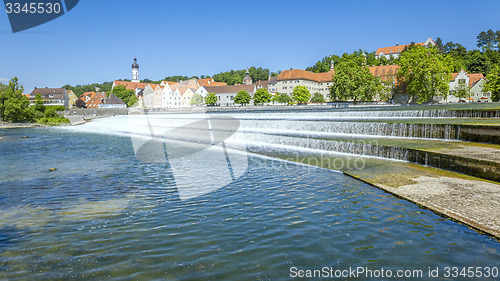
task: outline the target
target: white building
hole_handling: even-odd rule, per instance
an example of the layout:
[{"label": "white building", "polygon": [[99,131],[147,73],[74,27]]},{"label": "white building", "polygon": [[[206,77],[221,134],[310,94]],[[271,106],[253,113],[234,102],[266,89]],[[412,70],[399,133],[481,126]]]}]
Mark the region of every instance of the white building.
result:
[{"label": "white building", "polygon": [[154,89],[152,85],[151,84],[147,84],[149,85],[146,85],[142,93],[143,95],[142,99],[144,108],[148,109],[152,109],[153,107],[153,97]]},{"label": "white building", "polygon": [[193,94],[197,94],[203,97],[206,97],[208,95],[208,91],[206,90],[204,86],[200,86],[197,91]]},{"label": "white building", "polygon": [[206,87],[207,91],[216,95],[217,99],[217,105],[222,106],[235,106],[234,98],[239,91],[244,90],[252,96],[256,91],[256,85],[252,84],[250,85],[232,85],[226,86],[210,87]]},{"label": "white building", "polygon": [[268,91],[273,94],[276,94],[277,92],[277,76],[273,77],[270,77],[269,80],[268,87]]},{"label": "white building", "polygon": [[[297,86],[303,86],[307,88],[312,95],[317,92],[318,92],[324,96],[325,100],[329,100],[330,87],[333,86],[334,64],[333,66],[333,62],[330,67],[330,71],[325,73],[316,73],[308,71],[297,69],[293,69],[282,71],[277,78],[277,82],[275,88],[277,93],[285,93],[291,96],[293,89]],[[274,89],[274,85],[272,88]]]},{"label": "white building", "polygon": [[[402,45],[397,44],[394,46],[386,47],[382,48],[378,48],[376,52],[376,58],[380,59],[380,58],[384,57],[389,60],[389,59],[393,58],[394,59],[399,58],[399,57],[401,53],[406,47],[410,46],[410,44]],[[436,45],[432,38],[428,38],[425,42],[419,43],[415,43],[415,45],[423,46]]]},{"label": "white building", "polygon": [[67,91],[63,88],[37,88],[35,87],[33,91],[28,95],[24,95],[29,98],[31,107],[35,104],[36,100],[36,95],[39,94],[41,95],[43,102],[45,106],[60,106],[69,107],[69,97]]},{"label": "white building", "polygon": [[461,86],[459,85],[464,85],[469,93],[468,92],[468,97],[462,99],[463,102],[491,102],[491,93],[483,93],[482,90],[484,86],[485,81],[484,77],[482,73],[477,73],[467,74],[463,69],[458,73],[452,73],[452,79],[449,84],[449,93],[445,102],[448,103],[455,103],[460,101],[460,99],[454,95]]},{"label": "white building", "polygon": [[475,82],[474,86],[470,89],[471,97],[472,99],[473,97],[475,102],[492,102],[491,97],[491,93],[483,93],[484,83],[485,85],[486,81],[483,77],[479,81]]}]

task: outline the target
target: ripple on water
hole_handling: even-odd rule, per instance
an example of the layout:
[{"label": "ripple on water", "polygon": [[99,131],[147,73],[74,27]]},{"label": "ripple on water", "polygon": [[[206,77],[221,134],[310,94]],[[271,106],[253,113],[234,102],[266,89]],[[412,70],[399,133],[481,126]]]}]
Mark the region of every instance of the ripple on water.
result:
[{"label": "ripple on water", "polygon": [[[72,150],[87,156],[78,164],[82,169],[63,171],[64,177],[44,175],[0,182],[0,198],[4,198],[0,207],[0,280],[19,280],[34,278],[41,280],[67,280],[180,279],[255,280],[288,280],[290,266],[305,268],[362,266],[392,268],[423,268],[447,265],[462,266],[487,266],[500,259],[499,243],[464,226],[441,218],[430,212],[335,172],[292,164],[282,165],[276,160],[251,156],[247,173],[232,184],[200,197],[181,201],[176,191],[174,179],[163,166],[154,164],[142,165],[125,153],[108,150],[92,143],[97,142],[126,147],[126,140],[116,137],[54,132],[52,145],[62,145],[74,137]],[[47,144],[48,155],[35,155],[34,169],[42,169],[59,152]],[[112,170],[93,159],[89,150],[114,163]],[[41,181],[47,189],[39,189]]]}]

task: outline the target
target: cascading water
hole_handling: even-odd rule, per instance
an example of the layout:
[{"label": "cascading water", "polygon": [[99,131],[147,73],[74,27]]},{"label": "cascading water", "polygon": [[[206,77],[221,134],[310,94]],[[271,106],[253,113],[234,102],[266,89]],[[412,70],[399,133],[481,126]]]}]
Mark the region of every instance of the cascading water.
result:
[{"label": "cascading water", "polygon": [[[437,119],[442,118],[443,123],[451,116],[454,118],[475,115],[468,111],[449,111],[439,110],[417,111],[362,111],[358,110],[346,111],[310,112],[284,112],[278,111],[272,112],[219,113],[210,115],[200,114],[159,114],[119,116],[115,118],[99,120],[81,126],[68,128],[72,130],[89,131],[125,135],[130,135],[133,140],[150,137],[168,139],[173,138],[171,133],[163,134],[176,128],[185,134],[187,125],[208,116],[213,120],[239,120],[239,125],[235,133],[223,142],[224,148],[234,149],[242,151],[248,146],[255,148],[277,148],[291,150],[306,149],[313,152],[322,153],[338,153],[359,156],[379,157],[407,161],[418,158],[412,151],[403,145],[397,143],[409,140],[444,140],[449,141],[460,140],[461,132],[460,125],[449,124],[428,124],[421,121],[427,118]],[[209,132],[216,131],[225,133],[224,125],[217,128],[202,127],[189,128],[189,139],[180,140],[192,143],[203,143],[207,140],[196,139]],[[395,140],[395,144],[379,144],[380,140]],[[135,141],[133,143],[144,143],[145,141]],[[483,112],[475,116],[484,116]],[[130,126],[135,127],[131,131]]]}]

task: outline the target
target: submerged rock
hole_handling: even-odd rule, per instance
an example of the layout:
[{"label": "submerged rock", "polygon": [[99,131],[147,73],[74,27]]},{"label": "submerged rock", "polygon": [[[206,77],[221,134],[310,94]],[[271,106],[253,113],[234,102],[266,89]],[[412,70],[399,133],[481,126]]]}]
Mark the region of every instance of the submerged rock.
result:
[{"label": "submerged rock", "polygon": [[52,172],[57,170],[57,168],[50,168],[49,171]]}]

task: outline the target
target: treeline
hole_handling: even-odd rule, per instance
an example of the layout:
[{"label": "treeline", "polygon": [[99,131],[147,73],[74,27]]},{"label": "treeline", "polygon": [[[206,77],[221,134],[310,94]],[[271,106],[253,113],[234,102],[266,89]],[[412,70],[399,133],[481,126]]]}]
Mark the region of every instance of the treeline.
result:
[{"label": "treeline", "polygon": [[[161,80],[152,80],[146,78],[139,81],[142,83],[146,83],[159,84],[163,81],[179,82],[194,79],[198,79],[213,78],[217,82],[223,82],[229,85],[241,84],[246,74],[246,69],[244,70],[232,70],[216,74],[212,77],[208,75],[192,76],[191,77],[178,75],[172,76],[168,76]],[[111,90],[113,82],[105,82],[103,83],[96,83],[85,85],[78,85],[74,86],[68,85],[62,86],[67,90],[71,90],[79,97],[86,92],[96,91],[96,86],[100,91],[109,93]],[[254,82],[268,80],[270,74],[277,77],[278,73],[269,71],[269,69],[265,69],[261,67],[249,67],[250,76]],[[130,82],[130,79],[118,79],[118,81],[125,81]]]},{"label": "treeline", "polygon": [[[446,55],[450,55],[453,59],[452,72],[458,72],[462,69],[469,73],[481,73],[486,76],[492,69],[494,65],[500,64],[500,31],[495,31],[491,30],[481,32],[476,38],[478,49],[468,50],[459,43],[451,42],[444,43],[441,38],[436,38],[436,47],[441,54]],[[390,65],[399,63],[399,59],[376,58],[376,52],[367,52],[362,50],[358,50],[353,54],[363,54],[366,65],[371,66]],[[343,62],[343,56],[333,55],[323,58],[310,67],[306,68],[306,70],[318,73],[327,72],[330,70],[330,64],[332,61],[336,64]],[[405,49],[403,52],[416,45],[411,41],[410,47]]]},{"label": "treeline", "polygon": [[[214,81],[227,83],[229,85],[242,84],[244,78],[245,78],[247,70],[243,69],[244,70],[232,70],[215,74],[213,77]],[[277,77],[278,73],[272,72],[271,73],[269,69],[265,69],[261,67],[257,68],[254,66],[248,69],[250,76],[254,82],[259,81],[268,81],[269,75]]]},{"label": "treeline", "polygon": [[107,92],[111,91],[112,86],[113,82],[105,82],[101,84],[97,83],[96,83],[85,85],[78,85],[74,86],[68,85],[63,86],[67,91],[71,90],[75,93],[77,97],[80,97],[83,93],[88,92],[95,92],[98,87],[100,92]]}]

